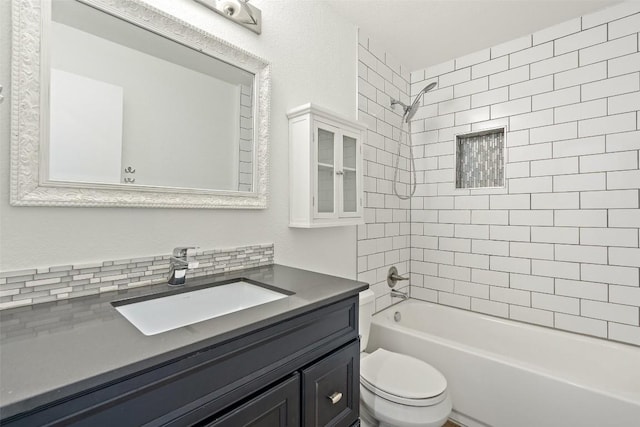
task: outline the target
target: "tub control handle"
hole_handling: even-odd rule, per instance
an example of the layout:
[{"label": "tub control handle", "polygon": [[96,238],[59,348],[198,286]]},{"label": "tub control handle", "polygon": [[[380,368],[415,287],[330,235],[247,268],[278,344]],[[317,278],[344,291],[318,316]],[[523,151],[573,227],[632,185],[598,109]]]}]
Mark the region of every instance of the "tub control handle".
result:
[{"label": "tub control handle", "polygon": [[391,266],[388,272],[387,279],[387,283],[389,287],[393,288],[399,280],[400,281],[409,280],[409,278],[405,277],[399,275],[396,266]]},{"label": "tub control handle", "polygon": [[343,396],[343,394],[339,392],[335,392],[327,397],[332,403],[334,405],[338,403],[342,398]]}]

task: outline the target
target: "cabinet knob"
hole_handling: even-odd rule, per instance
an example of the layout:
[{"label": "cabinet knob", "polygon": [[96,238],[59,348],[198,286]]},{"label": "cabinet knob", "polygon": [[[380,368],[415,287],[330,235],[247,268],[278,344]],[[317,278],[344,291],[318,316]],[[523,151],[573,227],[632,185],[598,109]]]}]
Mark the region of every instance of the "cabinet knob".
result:
[{"label": "cabinet knob", "polygon": [[338,392],[334,392],[334,393],[326,397],[331,400],[332,404],[336,404],[341,400],[343,396],[342,393]]},{"label": "cabinet knob", "polygon": [[345,173],[342,171],[336,171],[336,175],[342,175]]}]

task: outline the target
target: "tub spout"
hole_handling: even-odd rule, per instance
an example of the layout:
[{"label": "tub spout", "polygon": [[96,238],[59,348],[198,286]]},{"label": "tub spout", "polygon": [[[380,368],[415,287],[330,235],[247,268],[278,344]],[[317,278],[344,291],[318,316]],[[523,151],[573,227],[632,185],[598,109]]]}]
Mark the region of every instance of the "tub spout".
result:
[{"label": "tub spout", "polygon": [[395,297],[400,298],[403,300],[409,299],[409,296],[407,292],[397,291],[399,290],[392,289],[390,294],[392,298]]}]

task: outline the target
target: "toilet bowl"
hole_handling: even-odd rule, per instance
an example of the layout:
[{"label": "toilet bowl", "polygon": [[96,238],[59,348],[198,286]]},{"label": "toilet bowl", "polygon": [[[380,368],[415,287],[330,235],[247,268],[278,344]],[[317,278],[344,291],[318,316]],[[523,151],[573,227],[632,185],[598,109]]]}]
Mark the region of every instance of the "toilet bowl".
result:
[{"label": "toilet bowl", "polygon": [[[379,348],[369,354],[361,352],[360,371],[360,417],[362,427],[440,427],[446,422],[452,408],[451,400],[448,392],[446,379],[439,371],[425,362],[409,356]],[[366,348],[373,309],[373,292],[368,290],[360,293],[360,314],[359,319],[362,351]]]}]

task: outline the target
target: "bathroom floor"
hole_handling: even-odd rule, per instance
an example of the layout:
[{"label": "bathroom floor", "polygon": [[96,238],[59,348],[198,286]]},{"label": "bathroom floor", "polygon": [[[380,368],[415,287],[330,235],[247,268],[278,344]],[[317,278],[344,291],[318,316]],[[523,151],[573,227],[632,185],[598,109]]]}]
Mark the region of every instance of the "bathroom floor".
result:
[{"label": "bathroom floor", "polygon": [[448,420],[443,427],[460,427],[459,425],[452,422],[453,421]]}]

